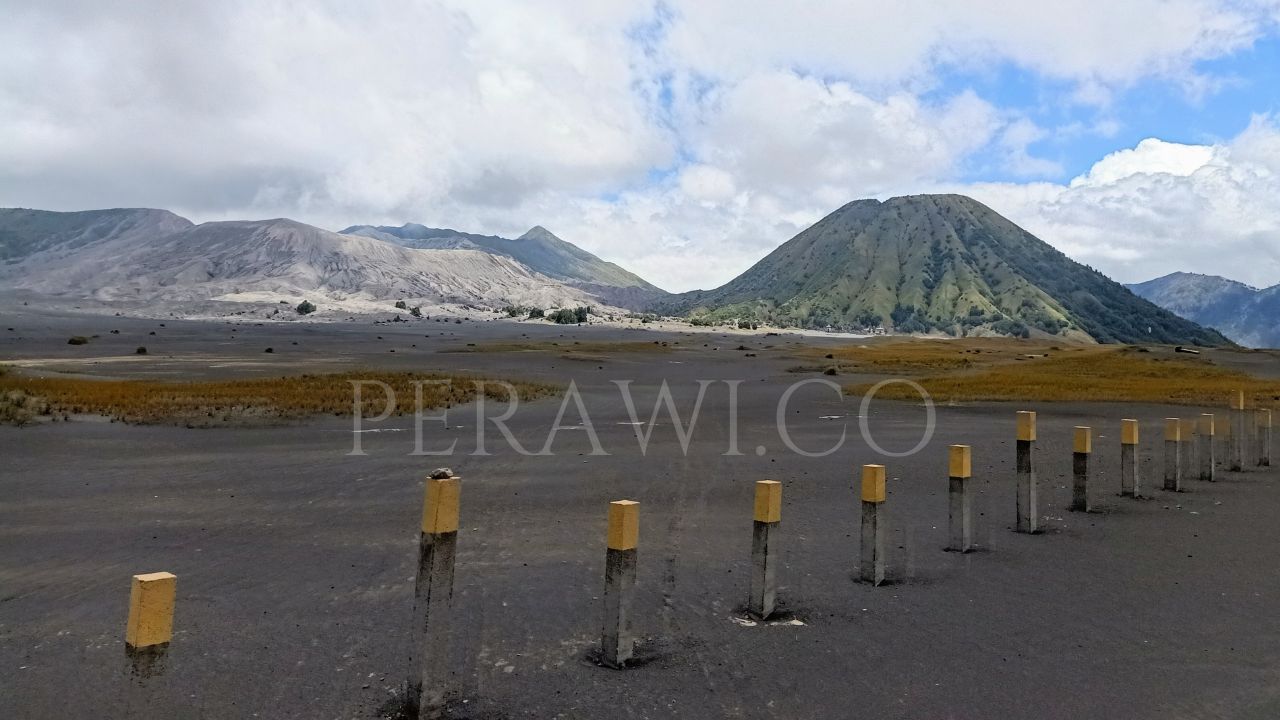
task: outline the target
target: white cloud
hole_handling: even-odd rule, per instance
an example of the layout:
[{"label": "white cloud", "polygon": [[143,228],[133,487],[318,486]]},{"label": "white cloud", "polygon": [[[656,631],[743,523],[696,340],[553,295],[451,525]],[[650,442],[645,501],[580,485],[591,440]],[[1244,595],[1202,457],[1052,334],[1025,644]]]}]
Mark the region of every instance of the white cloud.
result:
[{"label": "white cloud", "polygon": [[1193,77],[1192,63],[1244,47],[1257,36],[1268,10],[1257,2],[1214,2],[1207,0],[1089,0],[1011,3],[1004,0],[977,0],[961,3],[938,0],[908,0],[890,5],[872,0],[854,0],[850,2],[746,3],[731,0],[704,0],[680,5],[671,36],[671,52],[697,71],[718,77],[733,77],[775,67],[804,67],[824,75],[840,75],[868,83],[894,86],[910,79],[925,82],[932,67],[941,62],[981,64],[1009,61],[1048,76],[1078,82],[1082,102],[1107,103],[1112,90],[1154,75]]},{"label": "white cloud", "polygon": [[1222,275],[1261,287],[1280,283],[1280,144],[1280,129],[1270,117],[1258,116],[1237,138],[1221,144],[1204,146],[1176,144],[1150,139],[1101,159],[1089,172],[1064,185],[1037,183],[1027,185],[981,184],[957,189],[965,191],[1082,262],[1088,262],[1123,282],[1141,281],[1179,270]]},{"label": "white cloud", "polygon": [[568,195],[596,193],[643,178],[652,166],[670,161],[674,145],[669,133],[651,121],[648,104],[633,89],[640,56],[624,30],[645,16],[645,8],[509,3],[350,5],[240,2],[203,6],[186,4],[106,5],[91,3],[53,3],[5,12],[0,43],[0,198],[59,208],[114,204],[166,205],[201,215],[276,210],[313,217],[335,217],[345,213],[403,212],[458,205],[511,206],[551,186]]},{"label": "white cloud", "polygon": [[1094,164],[1087,174],[1073,179],[1071,183],[1072,187],[1101,186],[1115,183],[1135,175],[1165,174],[1184,177],[1190,175],[1204,167],[1212,161],[1216,153],[1213,146],[1189,145],[1167,142],[1154,138],[1149,138],[1141,141],[1135,148],[1116,151]]},{"label": "white cloud", "polygon": [[1021,177],[1037,177],[1058,175],[1062,173],[1062,167],[1060,163],[1033,156],[1028,152],[1028,146],[1046,137],[1049,133],[1026,118],[1018,118],[1009,124],[1002,133],[999,143],[1004,155],[1004,166],[1012,174]]}]

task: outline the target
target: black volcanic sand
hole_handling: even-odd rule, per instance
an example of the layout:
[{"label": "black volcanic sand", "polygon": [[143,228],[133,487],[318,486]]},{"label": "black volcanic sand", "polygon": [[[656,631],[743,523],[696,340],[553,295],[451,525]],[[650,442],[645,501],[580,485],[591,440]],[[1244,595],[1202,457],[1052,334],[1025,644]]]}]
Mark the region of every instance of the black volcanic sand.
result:
[{"label": "black volcanic sand", "polygon": [[[822,458],[787,451],[774,422],[779,399],[790,383],[823,375],[786,373],[788,337],[688,335],[502,322],[246,326],[200,323],[15,312],[7,314],[0,358],[123,358],[143,343],[153,352],[145,358],[51,367],[119,377],[269,374],[350,367],[460,370],[577,383],[606,456],[594,456],[586,429],[561,429],[548,456],[519,456],[490,424],[486,456],[476,456],[474,405],[451,410],[450,428],[424,423],[425,450],[457,444],[453,457],[415,456],[411,417],[365,426],[362,456],[353,456],[349,420],[328,418],[280,427],[201,430],[79,421],[0,430],[0,714],[7,718],[92,717],[375,717],[391,708],[405,674],[423,475],[446,464],[463,476],[453,661],[457,717],[1275,718],[1280,715],[1280,479],[1275,471],[1222,474],[1216,484],[1189,481],[1183,494],[1159,491],[1160,419],[1201,409],[1085,404],[1027,406],[1040,412],[1041,536],[1014,534],[1014,404],[938,407],[936,433],[925,449],[909,458],[880,456],[859,436],[858,405],[815,383],[796,391],[784,417],[794,443],[810,451],[829,447],[847,430],[844,448]],[[642,502],[635,630],[642,639],[635,667],[618,672],[596,666],[606,502],[623,497]],[[785,482],[779,576],[784,624],[745,626],[735,620],[747,590],[752,482],[765,477]],[[179,575],[175,639],[158,669],[133,677],[123,643],[130,574],[162,570]],[[660,381],[667,380],[686,419],[701,380],[739,380],[739,455],[729,455],[728,386],[711,384],[686,454],[664,413],[643,455],[613,380],[629,380],[646,421]],[[870,461],[888,464],[890,585],[875,588],[856,582],[859,519],[855,468]],[[943,553],[946,542],[946,445],[973,445],[978,553]],[[568,359],[556,353],[437,353],[440,349],[522,336],[559,342],[638,339],[680,342],[680,351]],[[893,453],[909,450],[921,437],[926,410],[911,403],[875,402],[867,420],[877,442]],[[1095,427],[1094,513],[1069,513],[1071,427]],[[1143,420],[1142,476],[1151,500],[1117,498],[1121,417]],[[541,448],[561,406],[554,397],[521,406],[508,425],[527,448]],[[1271,355],[1231,353],[1231,362],[1275,373]],[[87,346],[65,346],[67,335],[101,333]],[[571,406],[562,423],[581,423]]]}]

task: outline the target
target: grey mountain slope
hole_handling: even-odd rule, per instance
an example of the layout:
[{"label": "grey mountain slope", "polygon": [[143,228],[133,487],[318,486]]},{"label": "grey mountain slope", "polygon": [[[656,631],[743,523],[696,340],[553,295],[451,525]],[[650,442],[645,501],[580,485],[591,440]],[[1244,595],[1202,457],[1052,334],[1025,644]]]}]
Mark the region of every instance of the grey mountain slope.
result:
[{"label": "grey mountain slope", "polygon": [[1280,285],[1261,290],[1239,282],[1218,276],[1181,272],[1176,272],[1162,277],[1128,286],[1135,293],[1176,314],[1203,325],[1215,328],[1237,343],[1255,347],[1280,347]]},{"label": "grey mountain slope", "polygon": [[343,229],[343,234],[356,234],[397,242],[408,247],[438,249],[476,249],[514,259],[538,272],[594,294],[605,303],[622,307],[638,308],[666,295],[667,293],[614,263],[608,262],[556,236],[541,226],[536,226],[514,240],[495,236],[472,234],[449,229],[431,228],[415,223],[407,223],[399,227],[358,225]]},{"label": "grey mountain slope", "polygon": [[[335,299],[372,299],[411,298],[429,302],[477,304],[491,306],[515,305],[558,306],[589,304],[594,300],[584,292],[534,272],[514,260],[479,251],[415,250],[373,238],[342,235],[287,219],[217,222],[194,225],[174,215],[151,210],[107,211],[117,227],[133,228],[126,232],[102,233],[103,216],[93,213],[51,213],[76,217],[44,217],[34,226],[25,214],[0,211],[0,237],[15,238],[11,247],[24,249],[24,254],[0,270],[0,284],[49,294],[144,302],[196,300],[241,293],[322,294]],[[44,234],[47,228],[58,228],[57,236]],[[150,218],[150,230],[142,231]]]},{"label": "grey mountain slope", "polygon": [[791,239],[732,281],[718,289],[681,294],[655,306],[659,310],[705,315],[715,319],[743,318],[813,327],[832,326],[851,329],[882,323],[900,332],[988,333],[1087,336],[1101,342],[1140,342],[1226,344],[1226,339],[1134,295],[1116,282],[1071,259],[975,200],[960,195],[924,195],[848,203]]},{"label": "grey mountain slope", "polygon": [[110,209],[73,212],[58,212],[18,208],[0,208],[0,263],[12,265],[36,254],[67,255],[94,244],[119,239],[129,240],[169,234],[191,228],[192,222],[168,211],[152,209]]}]

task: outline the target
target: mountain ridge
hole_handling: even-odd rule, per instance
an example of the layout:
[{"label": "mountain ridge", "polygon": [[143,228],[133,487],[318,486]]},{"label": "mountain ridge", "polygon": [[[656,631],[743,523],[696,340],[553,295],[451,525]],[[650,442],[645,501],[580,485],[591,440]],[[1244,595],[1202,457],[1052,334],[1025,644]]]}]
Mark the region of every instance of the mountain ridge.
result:
[{"label": "mountain ridge", "polygon": [[1280,347],[1280,284],[1262,289],[1220,276],[1186,272],[1175,272],[1161,277],[1127,286],[1133,292],[1185,318],[1216,329],[1237,343],[1255,347]]},{"label": "mountain ridge", "polygon": [[343,230],[343,234],[365,235],[420,249],[476,249],[511,258],[544,275],[591,293],[607,304],[634,309],[638,309],[669,294],[613,262],[606,261],[583,249],[558,237],[540,225],[535,225],[516,239],[470,233],[444,228],[431,228],[418,223],[406,223],[400,226],[353,225]]},{"label": "mountain ridge", "polygon": [[318,293],[336,300],[382,301],[401,298],[441,303],[559,307],[593,304],[593,296],[535,272],[511,259],[476,250],[416,250],[374,238],[338,234],[287,218],[217,221],[196,225],[166,211],[127,209],[66,214],[0,209],[0,241],[7,261],[0,268],[0,278],[5,286],[53,295],[80,295],[106,301],[125,300],[148,302],[223,299],[266,293],[293,297]]}]

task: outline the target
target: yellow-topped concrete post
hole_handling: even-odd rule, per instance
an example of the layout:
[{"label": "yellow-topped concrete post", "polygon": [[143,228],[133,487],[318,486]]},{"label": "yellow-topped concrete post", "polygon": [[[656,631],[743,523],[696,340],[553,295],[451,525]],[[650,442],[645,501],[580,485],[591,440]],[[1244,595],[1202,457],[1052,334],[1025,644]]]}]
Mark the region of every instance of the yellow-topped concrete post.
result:
[{"label": "yellow-topped concrete post", "polygon": [[1228,459],[1228,469],[1238,472],[1244,469],[1245,445],[1247,445],[1246,410],[1246,399],[1243,391],[1234,391],[1231,396],[1231,436]]},{"label": "yellow-topped concrete post", "polygon": [[608,525],[607,548],[617,550],[629,550],[637,548],[639,532],[639,503],[631,500],[619,500],[610,503],[608,513]]},{"label": "yellow-topped concrete post", "polygon": [[1195,427],[1198,465],[1198,476],[1201,481],[1215,482],[1215,442],[1216,420],[1214,414],[1200,414]]},{"label": "yellow-topped concrete post", "polygon": [[176,576],[168,572],[156,572],[132,576],[126,634],[126,645],[129,650],[135,652],[152,650],[157,651],[166,647],[172,639],[173,621],[176,598]]},{"label": "yellow-topped concrete post", "polygon": [[882,584],[886,576],[885,548],[884,544],[885,524],[882,509],[886,499],[886,471],[883,465],[863,465],[861,479],[861,496],[862,504],[860,577],[863,581],[876,585]]},{"label": "yellow-topped concrete post", "polygon": [[1138,448],[1140,436],[1140,422],[1135,419],[1121,419],[1121,495],[1129,497],[1141,497],[1138,457]]},{"label": "yellow-topped concrete post", "polygon": [[459,523],[461,479],[444,467],[431,473],[425,481],[414,604],[414,627],[407,698],[410,713],[416,713],[418,718],[434,718],[442,715],[452,692],[448,659],[453,620],[452,611],[454,571]]},{"label": "yellow-topped concrete post", "polygon": [[1089,471],[1089,462],[1092,451],[1092,432],[1090,427],[1084,426],[1075,426],[1073,436],[1073,493],[1070,511],[1088,512],[1090,508],[1088,491]]},{"label": "yellow-topped concrete post", "polygon": [[1258,409],[1256,413],[1256,421],[1258,456],[1257,464],[1261,467],[1269,467],[1271,463],[1271,455],[1273,414],[1271,409]]},{"label": "yellow-topped concrete post", "polygon": [[620,670],[633,655],[635,643],[631,628],[631,614],[636,578],[639,529],[639,503],[631,500],[620,500],[609,503],[606,559],[601,648],[601,659],[604,665]]},{"label": "yellow-topped concrete post", "polygon": [[1182,468],[1181,455],[1183,422],[1178,418],[1166,418],[1164,436],[1165,441],[1164,490],[1176,492],[1181,491],[1182,475]]},{"label": "yellow-topped concrete post", "polygon": [[429,478],[426,483],[421,532],[429,534],[437,534],[457,531],[459,519],[460,493],[460,478],[451,477],[447,478]]},{"label": "yellow-topped concrete post", "polygon": [[1024,533],[1039,533],[1038,521],[1038,485],[1034,465],[1034,449],[1037,436],[1036,413],[1031,411],[1018,411],[1017,416],[1017,454],[1016,458],[1017,486],[1016,490],[1017,502],[1017,516],[1016,531]]},{"label": "yellow-topped concrete post", "polygon": [[949,449],[949,543],[946,550],[964,553],[972,550],[972,466],[971,447],[967,445],[952,445]]},{"label": "yellow-topped concrete post", "polygon": [[774,480],[762,480],[755,483],[753,522],[752,567],[748,605],[749,612],[762,619],[768,618],[774,611],[776,602],[777,529],[780,523],[782,484]]}]

